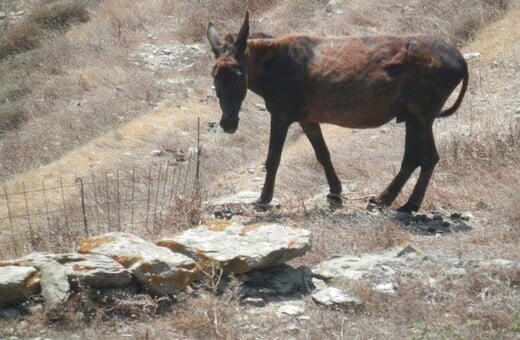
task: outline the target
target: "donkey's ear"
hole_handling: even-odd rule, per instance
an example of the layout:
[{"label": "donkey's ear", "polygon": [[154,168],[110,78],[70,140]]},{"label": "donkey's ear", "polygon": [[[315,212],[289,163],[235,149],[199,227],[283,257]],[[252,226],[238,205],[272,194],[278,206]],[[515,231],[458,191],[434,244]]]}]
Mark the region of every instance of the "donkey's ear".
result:
[{"label": "donkey's ear", "polygon": [[237,55],[243,55],[247,47],[247,40],[249,36],[249,11],[246,11],[245,19],[239,32],[236,40],[235,45]]},{"label": "donkey's ear", "polygon": [[210,22],[208,25],[207,33],[207,37],[210,43],[212,50],[214,53],[216,58],[217,58],[221,55],[221,51],[222,45],[220,37],[215,26]]}]

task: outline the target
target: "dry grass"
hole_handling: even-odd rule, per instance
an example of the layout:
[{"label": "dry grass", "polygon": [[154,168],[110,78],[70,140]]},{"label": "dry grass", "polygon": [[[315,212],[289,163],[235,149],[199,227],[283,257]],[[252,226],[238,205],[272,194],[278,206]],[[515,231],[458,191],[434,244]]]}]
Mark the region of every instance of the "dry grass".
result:
[{"label": "dry grass", "polygon": [[177,38],[189,43],[202,41],[205,39],[208,22],[212,21],[216,24],[225,28],[235,26],[237,21],[243,18],[246,9],[249,9],[253,15],[260,15],[270,8],[276,7],[284,1],[276,0],[253,0],[243,1],[239,0],[217,1],[201,0],[195,8],[192,1],[187,0],[176,1],[170,11],[177,16],[176,30],[175,34]]},{"label": "dry grass", "polygon": [[85,22],[88,20],[87,1],[67,0],[55,1],[47,4],[43,4],[32,11],[28,17],[21,22],[8,27],[0,36],[0,61],[8,56],[24,52],[35,48],[41,44],[49,34],[49,30],[63,29],[73,23],[78,22]]}]

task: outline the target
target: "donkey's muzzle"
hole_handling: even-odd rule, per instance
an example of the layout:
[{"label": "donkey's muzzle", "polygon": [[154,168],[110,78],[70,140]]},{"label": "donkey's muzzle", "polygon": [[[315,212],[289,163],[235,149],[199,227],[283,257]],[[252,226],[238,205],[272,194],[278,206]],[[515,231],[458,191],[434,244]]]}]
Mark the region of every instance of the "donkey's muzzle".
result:
[{"label": "donkey's muzzle", "polygon": [[231,121],[225,120],[227,121],[221,120],[220,123],[220,125],[224,131],[225,132],[231,134],[235,133],[238,127],[238,120],[236,121]]}]

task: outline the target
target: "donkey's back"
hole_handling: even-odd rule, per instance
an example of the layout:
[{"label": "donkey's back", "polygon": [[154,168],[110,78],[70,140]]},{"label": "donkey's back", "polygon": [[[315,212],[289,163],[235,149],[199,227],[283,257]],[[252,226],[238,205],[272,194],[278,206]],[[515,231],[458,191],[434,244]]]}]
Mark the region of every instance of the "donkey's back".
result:
[{"label": "donkey's back", "polygon": [[251,40],[250,44],[261,50],[270,57],[263,60],[262,74],[257,77],[263,79],[262,94],[267,102],[280,103],[297,112],[299,121],[322,123],[326,122],[348,127],[359,128],[375,127],[383,124],[395,117],[400,121],[405,121],[410,114],[422,119],[430,119],[437,115],[448,97],[467,71],[465,61],[457,49],[435,38],[425,35],[349,37],[318,37],[306,35],[291,35],[273,39]]}]

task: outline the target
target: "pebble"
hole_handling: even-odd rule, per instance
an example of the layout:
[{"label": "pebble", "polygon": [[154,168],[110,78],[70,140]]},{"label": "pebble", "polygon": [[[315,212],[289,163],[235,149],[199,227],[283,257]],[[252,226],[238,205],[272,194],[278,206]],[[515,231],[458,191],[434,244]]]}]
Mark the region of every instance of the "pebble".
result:
[{"label": "pebble", "polygon": [[245,305],[247,305],[257,307],[264,307],[266,306],[266,302],[261,298],[256,298],[250,297],[242,300],[241,300],[240,304]]},{"label": "pebble", "polygon": [[476,60],[480,59],[481,53],[479,52],[467,52],[469,53],[465,53],[463,56],[466,61]]},{"label": "pebble", "polygon": [[465,212],[461,214],[460,219],[465,220],[463,221],[468,221],[473,219],[475,217],[469,212]]},{"label": "pebble", "polygon": [[158,149],[154,149],[156,150],[152,150],[150,153],[150,155],[154,157],[158,157],[162,156],[163,153],[162,150]]},{"label": "pebble", "polygon": [[296,316],[300,315],[304,313],[304,308],[303,306],[288,304],[287,305],[283,305],[279,307],[278,311],[279,313],[288,315],[292,316]]},{"label": "pebble", "polygon": [[382,283],[375,286],[374,289],[382,293],[389,294],[394,294],[396,290],[394,287],[394,284],[390,282],[386,283]]}]

